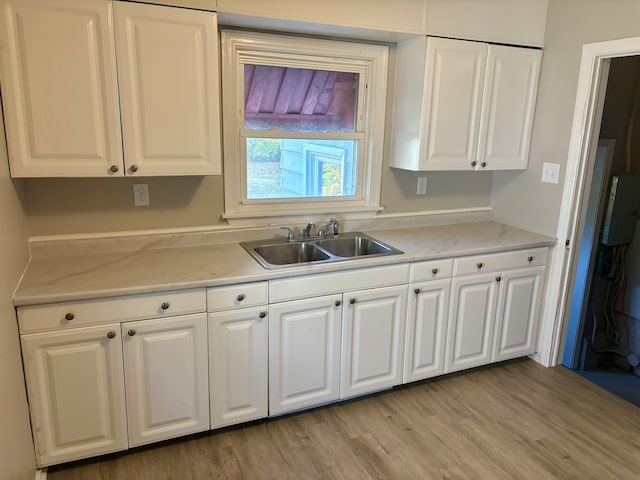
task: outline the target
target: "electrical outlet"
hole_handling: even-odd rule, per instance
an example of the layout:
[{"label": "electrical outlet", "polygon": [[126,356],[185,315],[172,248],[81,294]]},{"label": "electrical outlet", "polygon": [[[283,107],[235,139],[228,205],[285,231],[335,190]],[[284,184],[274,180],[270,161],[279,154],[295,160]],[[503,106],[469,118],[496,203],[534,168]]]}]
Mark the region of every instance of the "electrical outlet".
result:
[{"label": "electrical outlet", "polygon": [[427,188],[427,178],[428,177],[424,176],[422,177],[418,177],[417,188],[417,193],[418,195],[422,195],[426,194]]},{"label": "electrical outlet", "polygon": [[146,206],[150,205],[149,198],[148,184],[133,184],[134,202],[135,206]]},{"label": "electrical outlet", "polygon": [[560,164],[556,163],[543,163],[541,182],[547,183],[558,184],[559,180]]}]

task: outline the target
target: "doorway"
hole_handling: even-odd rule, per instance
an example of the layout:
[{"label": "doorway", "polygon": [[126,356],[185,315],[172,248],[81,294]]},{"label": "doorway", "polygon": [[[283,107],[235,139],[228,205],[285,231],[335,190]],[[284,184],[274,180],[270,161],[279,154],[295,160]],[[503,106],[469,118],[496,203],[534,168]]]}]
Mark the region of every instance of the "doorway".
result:
[{"label": "doorway", "polygon": [[[606,94],[601,100],[601,107],[594,112],[595,124],[601,112],[600,127],[594,126],[579,208],[571,279],[566,311],[568,319],[562,364],[572,369],[606,389],[640,406],[640,371],[637,367],[640,353],[640,241],[640,113],[640,55],[608,58],[608,76],[601,81],[599,97],[606,83]],[[597,137],[597,147],[592,146]]]}]

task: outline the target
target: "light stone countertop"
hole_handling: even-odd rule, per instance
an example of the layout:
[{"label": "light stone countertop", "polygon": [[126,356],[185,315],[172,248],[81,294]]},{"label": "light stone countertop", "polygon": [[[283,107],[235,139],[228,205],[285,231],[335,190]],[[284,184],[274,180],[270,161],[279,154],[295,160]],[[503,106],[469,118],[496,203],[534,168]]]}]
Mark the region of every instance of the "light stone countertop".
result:
[{"label": "light stone countertop", "polygon": [[370,258],[362,257],[352,260],[306,266],[299,265],[268,270],[259,265],[237,242],[206,245],[189,245],[164,248],[139,248],[134,250],[32,258],[14,296],[15,307],[67,301],[83,300],[124,295],[214,286],[344,270],[372,266],[393,264],[500,251],[554,245],[555,239],[495,222],[478,222],[436,226],[384,230],[365,230],[366,233],[401,250],[405,254]]}]

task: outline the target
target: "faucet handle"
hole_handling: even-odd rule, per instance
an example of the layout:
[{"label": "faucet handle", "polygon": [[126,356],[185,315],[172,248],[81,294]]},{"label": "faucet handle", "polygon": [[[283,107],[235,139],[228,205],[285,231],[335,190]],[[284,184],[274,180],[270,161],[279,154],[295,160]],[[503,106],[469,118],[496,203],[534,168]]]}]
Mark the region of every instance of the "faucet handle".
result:
[{"label": "faucet handle", "polygon": [[288,241],[292,241],[294,238],[294,236],[293,229],[288,227],[280,227],[280,229],[284,229],[288,231],[288,235],[287,237]]},{"label": "faucet handle", "polygon": [[314,222],[309,222],[303,231],[303,236],[308,238],[311,234],[311,229],[316,226]]}]

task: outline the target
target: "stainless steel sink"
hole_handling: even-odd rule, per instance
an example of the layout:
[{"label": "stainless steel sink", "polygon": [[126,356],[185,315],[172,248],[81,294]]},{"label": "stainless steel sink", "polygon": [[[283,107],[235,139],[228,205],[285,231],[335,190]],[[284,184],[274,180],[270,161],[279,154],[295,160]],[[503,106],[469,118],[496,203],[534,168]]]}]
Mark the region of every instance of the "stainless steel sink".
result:
[{"label": "stainless steel sink", "polygon": [[374,255],[389,254],[393,252],[393,248],[369,237],[359,235],[354,236],[317,241],[316,244],[334,255],[342,257],[354,257],[368,255]]},{"label": "stainless steel sink", "polygon": [[239,243],[243,248],[263,266],[268,269],[299,265],[304,265],[342,261],[375,256],[402,254],[404,252],[360,232],[341,233],[338,237],[306,239],[299,241],[292,241],[282,238],[261,240]]},{"label": "stainless steel sink", "polygon": [[268,263],[272,265],[285,265],[303,263],[326,260],[331,256],[315,246],[314,244],[305,242],[293,242],[288,243],[265,245],[261,245],[254,248],[253,251],[264,259]]}]

